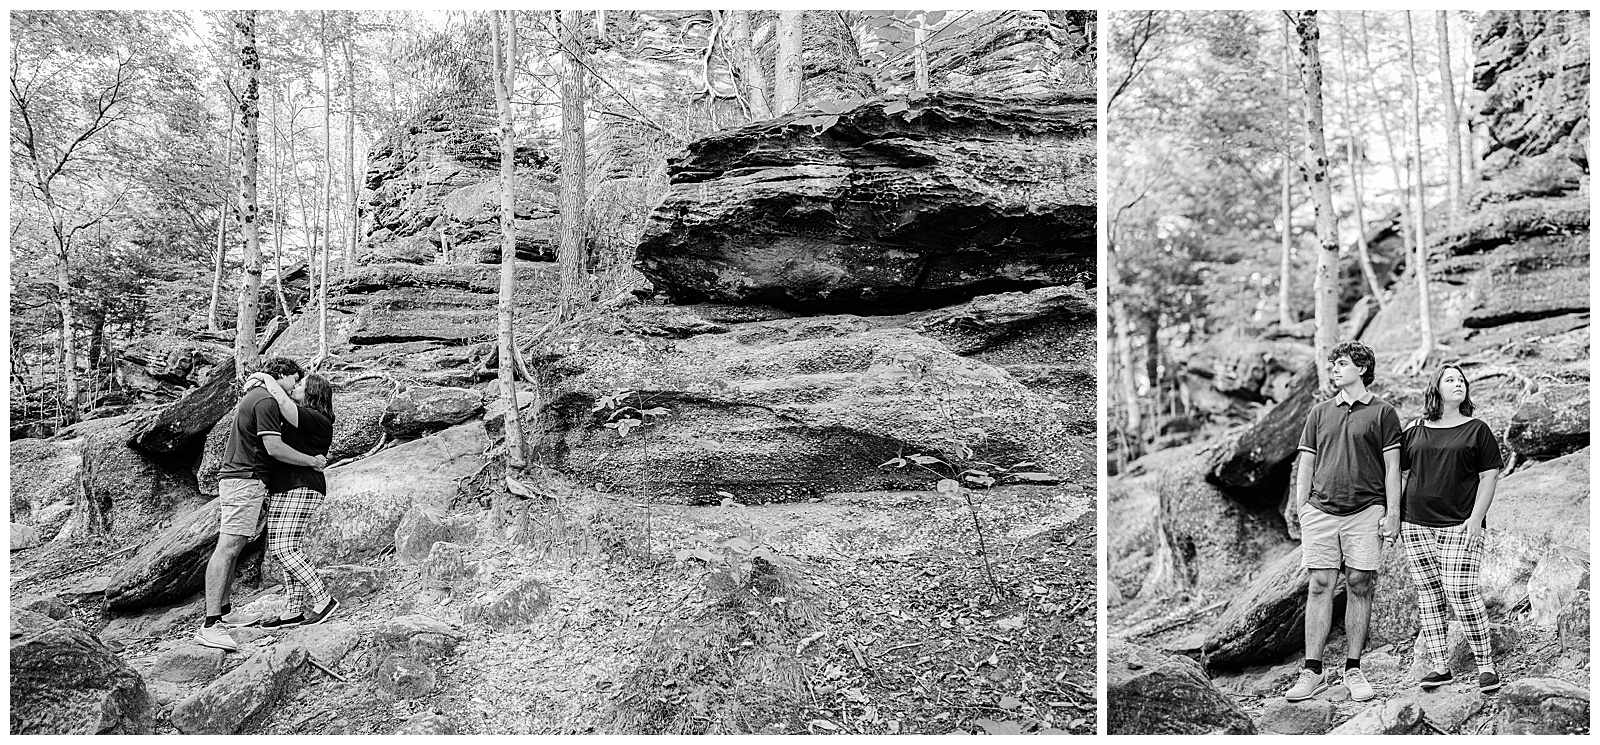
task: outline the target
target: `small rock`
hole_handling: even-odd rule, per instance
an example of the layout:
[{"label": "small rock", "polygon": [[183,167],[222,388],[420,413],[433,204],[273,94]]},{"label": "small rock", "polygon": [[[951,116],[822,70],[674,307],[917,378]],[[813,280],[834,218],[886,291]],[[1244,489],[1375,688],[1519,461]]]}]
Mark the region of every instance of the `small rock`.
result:
[{"label": "small rock", "polygon": [[306,649],[297,645],[281,644],[255,654],[238,667],[214,681],[174,707],[171,716],[172,724],[183,734],[234,734],[248,720],[268,710],[299,683],[307,657]]},{"label": "small rock", "polygon": [[1421,706],[1412,695],[1405,695],[1385,701],[1376,702],[1328,733],[1335,735],[1395,735],[1420,733],[1424,728]]},{"label": "small rock", "polygon": [[1588,732],[1590,719],[1590,695],[1588,690],[1559,679],[1551,678],[1530,678],[1509,682],[1500,693],[1500,703],[1495,722],[1495,734],[1579,734]]},{"label": "small rock", "polygon": [[395,532],[395,550],[397,559],[402,563],[413,564],[426,559],[435,543],[443,541],[461,544],[471,544],[476,538],[477,525],[469,514],[449,518],[439,509],[419,504],[408,508]]},{"label": "small rock", "polygon": [[1588,653],[1590,649],[1590,591],[1584,590],[1577,593],[1557,617],[1557,635],[1561,647],[1566,650]]},{"label": "small rock", "polygon": [[376,681],[380,690],[398,699],[413,699],[433,691],[436,687],[437,677],[431,665],[424,658],[401,652],[394,652],[385,657],[376,670]]},{"label": "small rock", "polygon": [[1457,685],[1437,688],[1431,691],[1422,691],[1417,698],[1423,709],[1425,718],[1438,729],[1447,733],[1453,733],[1468,719],[1483,708],[1484,700],[1475,687],[1470,687]]},{"label": "small rock", "polygon": [[453,654],[456,648],[466,637],[466,633],[432,617],[420,614],[412,614],[391,619],[378,628],[373,637],[380,650],[405,651],[423,657]]},{"label": "small rock", "polygon": [[439,712],[423,712],[412,716],[395,731],[394,735],[454,735],[459,734],[458,728],[451,718]]},{"label": "small rock", "polygon": [[305,647],[309,655],[319,663],[331,668],[337,665],[360,642],[360,633],[348,622],[331,621],[309,626],[303,626],[289,631],[284,640],[288,643]]},{"label": "small rock", "polygon": [[221,672],[226,654],[223,650],[185,643],[181,646],[167,650],[158,657],[150,672],[150,676],[156,679],[176,683],[210,681]]},{"label": "small rock", "polygon": [[166,636],[185,625],[199,626],[203,612],[202,605],[191,600],[180,604],[155,608],[131,615],[115,616],[100,632],[100,637],[108,641],[125,641],[141,637],[157,637]]},{"label": "small rock", "polygon": [[178,700],[183,694],[182,688],[176,683],[163,680],[154,680],[147,682],[146,688],[154,704],[158,707],[168,707]]},{"label": "small rock", "polygon": [[422,580],[424,587],[455,590],[468,583],[476,577],[479,564],[465,560],[467,547],[454,543],[441,541],[435,543],[427,557],[422,564]]},{"label": "small rock", "polygon": [[1570,555],[1564,551],[1555,551],[1540,560],[1528,582],[1528,591],[1532,623],[1541,626],[1554,626],[1561,611],[1581,589],[1587,586],[1589,578],[1589,564],[1587,560]]},{"label": "small rock", "polygon": [[72,616],[71,607],[57,596],[41,596],[39,597],[27,598],[17,601],[12,607],[39,614],[55,620],[64,620]]},{"label": "small rock", "polygon": [[1257,728],[1234,700],[1218,691],[1197,662],[1186,657],[1170,655],[1148,648],[1119,643],[1109,650],[1107,688],[1108,734],[1254,734]]},{"label": "small rock", "polygon": [[1334,704],[1328,701],[1315,699],[1293,703],[1281,698],[1269,702],[1262,710],[1257,718],[1257,725],[1260,730],[1268,733],[1294,735],[1309,734],[1322,734],[1332,728],[1333,724],[1332,720],[1335,710]]},{"label": "small rock", "polygon": [[527,625],[550,605],[549,592],[543,584],[530,577],[525,577],[499,595],[486,599],[476,599],[463,610],[464,621],[471,623],[482,623],[498,630],[511,629]]},{"label": "small rock", "polygon": [[34,548],[42,544],[41,537],[38,530],[32,526],[12,522],[10,526],[10,550],[14,551]]},{"label": "small rock", "polygon": [[375,594],[387,585],[387,574],[381,570],[365,566],[344,564],[320,568],[318,573],[329,593],[342,602]]}]

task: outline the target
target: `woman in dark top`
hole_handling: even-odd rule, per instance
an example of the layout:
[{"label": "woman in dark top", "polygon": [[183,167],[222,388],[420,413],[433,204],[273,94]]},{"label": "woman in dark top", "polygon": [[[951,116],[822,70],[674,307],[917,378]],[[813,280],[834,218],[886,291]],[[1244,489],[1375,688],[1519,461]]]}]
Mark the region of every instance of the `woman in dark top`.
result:
[{"label": "woman in dark top", "polygon": [[1487,423],[1470,416],[1474,408],[1465,374],[1455,365],[1444,365],[1434,376],[1424,395],[1424,415],[1403,433],[1401,454],[1403,472],[1402,537],[1418,597],[1421,634],[1432,672],[1421,679],[1421,688],[1431,689],[1453,681],[1447,662],[1447,606],[1453,609],[1463,625],[1477,665],[1480,689],[1487,694],[1501,687],[1492,661],[1487,610],[1478,583],[1485,517],[1493,500],[1499,470],[1503,465],[1498,441]]},{"label": "woman in dark top", "polygon": [[[320,623],[337,610],[339,603],[329,593],[301,547],[312,518],[320,508],[327,490],[324,474],[318,469],[281,462],[276,464],[268,481],[268,515],[267,546],[269,555],[281,563],[287,576],[286,585],[289,601],[280,618],[264,621],[261,625],[268,628]],[[260,381],[278,402],[286,427],[281,437],[285,444],[306,455],[326,455],[331,446],[333,433],[332,386],[326,378],[315,374],[304,376],[292,392],[286,392],[273,380],[257,373],[251,379]]]}]

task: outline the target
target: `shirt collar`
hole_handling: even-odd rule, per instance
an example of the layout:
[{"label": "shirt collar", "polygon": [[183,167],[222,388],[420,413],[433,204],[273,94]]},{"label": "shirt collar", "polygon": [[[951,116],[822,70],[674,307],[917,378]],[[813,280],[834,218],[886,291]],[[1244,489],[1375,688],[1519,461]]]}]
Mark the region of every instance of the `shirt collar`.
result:
[{"label": "shirt collar", "polygon": [[1341,389],[1335,397],[1336,403],[1352,406],[1357,402],[1365,405],[1371,402],[1373,395],[1370,390],[1363,391],[1362,396],[1355,398],[1349,397],[1345,389]]}]

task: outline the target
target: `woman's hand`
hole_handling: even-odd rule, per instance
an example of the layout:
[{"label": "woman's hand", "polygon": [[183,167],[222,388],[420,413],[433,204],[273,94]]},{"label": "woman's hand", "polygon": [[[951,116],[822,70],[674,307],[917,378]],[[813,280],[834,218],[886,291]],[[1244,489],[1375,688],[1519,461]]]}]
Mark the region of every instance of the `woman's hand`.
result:
[{"label": "woman's hand", "polygon": [[1483,521],[1479,520],[1469,520],[1466,524],[1466,539],[1469,546],[1473,545],[1475,541],[1481,540],[1484,533]]}]

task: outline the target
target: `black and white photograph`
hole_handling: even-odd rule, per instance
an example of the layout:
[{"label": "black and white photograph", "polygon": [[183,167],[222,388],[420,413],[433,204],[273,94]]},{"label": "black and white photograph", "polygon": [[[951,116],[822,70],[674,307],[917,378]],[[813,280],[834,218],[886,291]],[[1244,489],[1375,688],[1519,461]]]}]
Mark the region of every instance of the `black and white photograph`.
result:
[{"label": "black and white photograph", "polygon": [[1590,39],[1588,11],[1116,11],[1106,13],[1105,153],[1106,425],[1106,721],[1109,734],[1587,734],[1590,730]]},{"label": "black and white photograph", "polygon": [[[11,735],[1097,734],[1098,568],[1099,24],[1095,10],[440,10],[9,10],[9,703]],[[1567,251],[1588,215],[1567,205],[1588,174],[1550,122],[1568,122],[1560,97],[1537,98],[1538,120],[1472,174],[1509,173],[1489,198],[1468,189],[1450,222],[1476,250],[1432,266],[1437,318],[1428,365],[1459,358],[1498,437],[1512,408],[1537,395],[1553,409],[1506,478],[1561,480],[1581,433],[1565,411],[1584,393],[1588,308],[1567,291],[1587,269]],[[1549,630],[1574,600],[1549,552],[1527,551],[1533,606],[1494,584],[1493,633],[1527,615]],[[1394,218],[1374,246],[1395,320],[1411,314]],[[1449,294],[1476,271],[1503,293],[1480,308]],[[1120,432],[1125,461],[1156,450],[1154,424]],[[1530,675],[1577,677],[1497,659],[1509,688]],[[1374,220],[1400,202],[1386,183],[1366,207]],[[1568,56],[1554,15],[1536,42]],[[1488,517],[1494,531],[1515,520],[1503,494]],[[1549,642],[1555,632],[1521,630],[1514,651]],[[1426,175],[1441,180],[1440,143],[1430,139]],[[1392,58],[1394,20],[1385,18],[1378,58]],[[1277,343],[1310,360],[1307,335]],[[1501,254],[1544,267],[1522,278]],[[1412,379],[1383,372],[1382,397]],[[1541,501],[1555,527],[1569,506]]]}]

